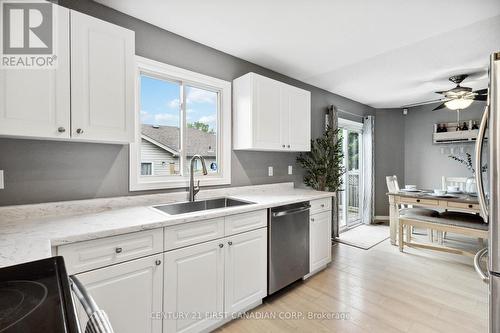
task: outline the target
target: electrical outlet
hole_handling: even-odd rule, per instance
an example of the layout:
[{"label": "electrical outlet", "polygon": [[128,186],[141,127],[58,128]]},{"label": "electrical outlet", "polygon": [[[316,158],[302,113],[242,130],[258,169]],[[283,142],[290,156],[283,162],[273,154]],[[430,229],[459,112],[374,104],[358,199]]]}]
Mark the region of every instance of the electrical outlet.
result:
[{"label": "electrical outlet", "polygon": [[273,176],[273,168],[274,167],[270,166],[268,168],[268,176]]},{"label": "electrical outlet", "polygon": [[289,165],[288,168],[288,175],[292,175],[293,173],[293,169],[292,165]]},{"label": "electrical outlet", "polygon": [[4,189],[5,188],[4,183],[4,171],[2,170],[0,170],[0,189]]}]

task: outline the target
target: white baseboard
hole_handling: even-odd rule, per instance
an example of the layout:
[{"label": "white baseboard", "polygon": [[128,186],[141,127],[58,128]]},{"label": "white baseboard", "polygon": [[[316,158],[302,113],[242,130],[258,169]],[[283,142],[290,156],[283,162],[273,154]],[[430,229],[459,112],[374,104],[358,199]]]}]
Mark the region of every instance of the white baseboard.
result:
[{"label": "white baseboard", "polygon": [[389,221],[390,219],[390,217],[388,216],[375,216],[375,218],[373,218],[377,221]]}]

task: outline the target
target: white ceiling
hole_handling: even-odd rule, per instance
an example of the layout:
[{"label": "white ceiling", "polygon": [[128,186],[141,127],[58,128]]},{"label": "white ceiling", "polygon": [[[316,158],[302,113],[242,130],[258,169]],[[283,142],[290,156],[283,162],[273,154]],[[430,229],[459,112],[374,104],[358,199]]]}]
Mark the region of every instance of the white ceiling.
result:
[{"label": "white ceiling", "polygon": [[474,88],[484,88],[488,85],[485,73],[488,65],[489,54],[500,49],[500,0],[412,0],[254,0],[250,1],[224,0],[180,0],[176,1],[154,0],[96,0],[105,5],[185,37],[335,93],[378,108],[396,107],[439,98],[433,91],[450,89],[453,85],[446,80],[450,75],[482,71],[464,83]]}]

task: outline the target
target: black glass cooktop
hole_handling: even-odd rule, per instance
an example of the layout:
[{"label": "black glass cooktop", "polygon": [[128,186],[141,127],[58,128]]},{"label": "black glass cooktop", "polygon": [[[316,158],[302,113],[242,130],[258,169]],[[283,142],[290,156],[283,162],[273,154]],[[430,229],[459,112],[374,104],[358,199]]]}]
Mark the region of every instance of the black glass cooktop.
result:
[{"label": "black glass cooktop", "polygon": [[62,256],[46,259],[0,269],[0,333],[38,333],[42,332],[61,333],[78,333],[76,320],[67,276]]}]

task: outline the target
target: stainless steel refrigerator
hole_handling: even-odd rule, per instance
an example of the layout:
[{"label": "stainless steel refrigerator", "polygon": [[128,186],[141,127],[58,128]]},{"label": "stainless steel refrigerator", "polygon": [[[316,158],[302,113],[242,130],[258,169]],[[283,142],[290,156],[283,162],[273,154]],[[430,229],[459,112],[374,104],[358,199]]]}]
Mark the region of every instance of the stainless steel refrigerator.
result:
[{"label": "stainless steel refrigerator", "polygon": [[[482,120],[476,145],[476,180],[478,187],[478,193],[482,216],[489,222],[489,247],[478,252],[474,261],[475,267],[484,282],[489,283],[489,332],[494,333],[500,332],[500,169],[500,55],[500,51],[491,55],[489,75],[489,89],[487,106]],[[482,257],[488,255],[487,270],[483,269],[480,264]],[[483,166],[486,162],[488,166],[488,173],[481,172]]]}]

